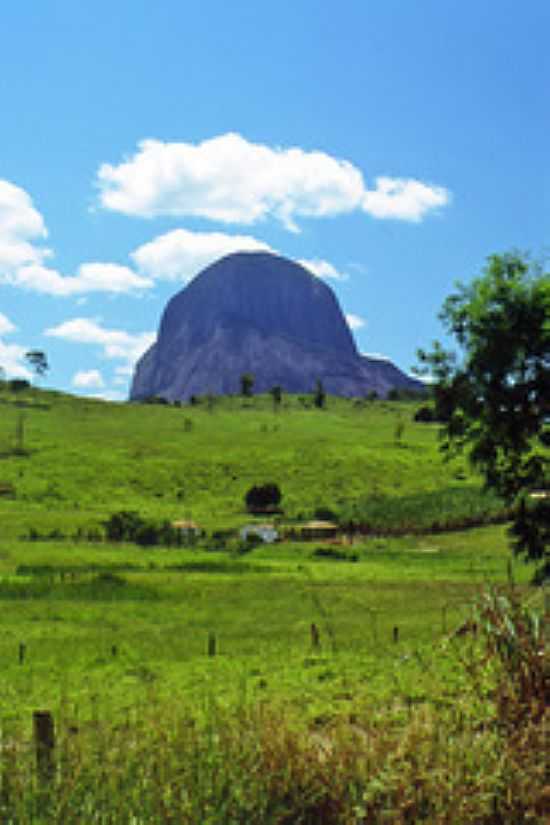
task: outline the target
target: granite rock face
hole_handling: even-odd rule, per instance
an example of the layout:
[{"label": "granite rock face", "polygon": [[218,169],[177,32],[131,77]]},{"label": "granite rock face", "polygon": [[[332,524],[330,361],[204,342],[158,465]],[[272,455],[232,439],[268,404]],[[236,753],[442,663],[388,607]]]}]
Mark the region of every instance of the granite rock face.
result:
[{"label": "granite rock face", "polygon": [[136,365],[130,396],[133,401],[159,395],[170,401],[187,400],[193,395],[239,393],[241,374],[250,373],[254,376],[254,393],[265,392],[277,384],[289,393],[310,393],[320,378],[327,393],[343,396],[364,396],[373,391],[384,397],[393,388],[421,389],[421,385],[404,374],[388,361],[366,358],[358,353],[352,335],[332,290],[321,280],[296,263],[271,253],[245,252],[228,255],[207,268],[168,302],[162,317],[157,340]]}]

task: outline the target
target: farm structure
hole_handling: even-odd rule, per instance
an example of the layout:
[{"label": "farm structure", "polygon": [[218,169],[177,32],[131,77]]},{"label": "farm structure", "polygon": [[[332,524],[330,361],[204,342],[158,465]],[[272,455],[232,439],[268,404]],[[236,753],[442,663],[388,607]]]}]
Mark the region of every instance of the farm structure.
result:
[{"label": "farm structure", "polygon": [[245,541],[252,537],[256,537],[265,543],[273,543],[279,540],[279,533],[273,525],[269,524],[248,524],[241,528],[240,533],[240,538]]}]

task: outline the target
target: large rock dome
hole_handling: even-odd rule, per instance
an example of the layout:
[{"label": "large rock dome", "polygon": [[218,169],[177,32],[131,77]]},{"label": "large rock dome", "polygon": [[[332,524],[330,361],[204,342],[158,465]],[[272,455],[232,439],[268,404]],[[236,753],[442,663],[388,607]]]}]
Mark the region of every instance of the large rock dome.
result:
[{"label": "large rock dome", "polygon": [[241,374],[250,373],[254,376],[254,392],[265,392],[277,384],[288,392],[311,392],[319,379],[328,393],[344,396],[363,396],[373,391],[383,396],[393,388],[420,388],[419,382],[407,377],[388,361],[366,358],[358,353],[350,330],[332,290],[321,280],[293,261],[267,252],[241,252],[224,257],[204,270],[169,301],[163,314],[157,340],[137,363],[130,396],[134,401],[158,395],[172,401],[207,394],[232,394],[239,391]]}]

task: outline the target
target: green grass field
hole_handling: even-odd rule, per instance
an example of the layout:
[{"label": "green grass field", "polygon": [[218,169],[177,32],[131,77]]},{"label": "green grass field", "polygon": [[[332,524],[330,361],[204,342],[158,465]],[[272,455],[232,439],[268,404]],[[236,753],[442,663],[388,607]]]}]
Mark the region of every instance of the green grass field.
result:
[{"label": "green grass field", "polygon": [[[488,589],[510,587],[540,613],[543,594],[529,585],[534,567],[512,558],[504,524],[444,532],[443,526],[490,521],[503,513],[497,501],[480,493],[480,484],[462,461],[445,465],[438,452],[437,426],[413,423],[414,403],[356,403],[330,399],[327,411],[314,410],[294,397],[277,413],[267,398],[217,400],[213,408],[115,405],[41,392],[14,397],[5,392],[0,401],[0,522],[0,774],[0,821],[9,825],[33,823],[269,823],[466,822],[490,824],[539,821],[538,724],[526,723],[520,743],[511,734],[511,708],[524,707],[499,655],[488,655],[483,636],[452,634],[475,614]],[[318,507],[329,508],[343,520],[358,512],[374,534],[356,538],[347,560],[319,555],[320,542],[288,542],[244,551],[234,542],[217,551],[209,550],[209,533],[245,524],[244,494],[252,483],[276,481],[283,491],[284,523],[310,517]],[[151,548],[74,539],[78,527],[100,538],[102,520],[120,508],[158,519],[195,518],[208,533],[194,548]],[[44,785],[34,766],[32,719],[36,710],[50,710],[56,722],[56,775]],[[17,420],[24,413],[23,445],[17,443]],[[311,635],[312,622],[320,633],[318,646]],[[499,701],[507,690],[506,718]]]}]

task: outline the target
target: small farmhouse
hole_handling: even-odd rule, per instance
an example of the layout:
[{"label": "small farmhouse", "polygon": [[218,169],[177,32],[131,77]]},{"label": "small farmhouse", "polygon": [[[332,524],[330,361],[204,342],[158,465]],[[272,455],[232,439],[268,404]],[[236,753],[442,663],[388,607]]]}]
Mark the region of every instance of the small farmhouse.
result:
[{"label": "small farmhouse", "polygon": [[300,528],[300,535],[305,540],[314,540],[335,538],[338,533],[338,525],[329,521],[315,520],[303,524]]},{"label": "small farmhouse", "polygon": [[251,537],[256,537],[265,543],[273,543],[279,539],[279,533],[272,524],[249,524],[240,529],[240,538],[245,541]]},{"label": "small farmhouse", "polygon": [[178,520],[171,523],[172,528],[178,532],[183,544],[184,543],[191,543],[201,535],[202,530],[198,524],[191,520]]}]

